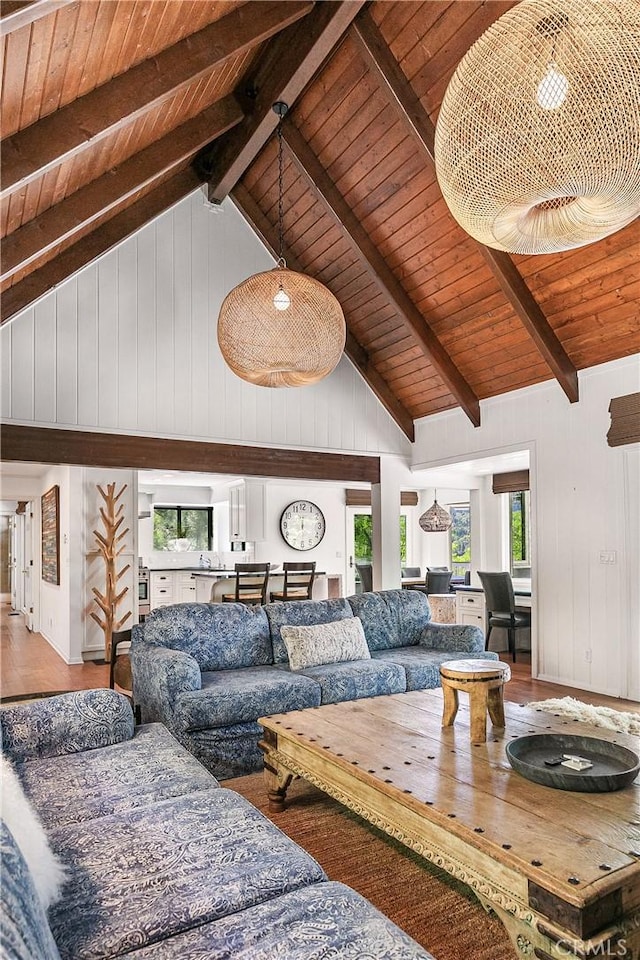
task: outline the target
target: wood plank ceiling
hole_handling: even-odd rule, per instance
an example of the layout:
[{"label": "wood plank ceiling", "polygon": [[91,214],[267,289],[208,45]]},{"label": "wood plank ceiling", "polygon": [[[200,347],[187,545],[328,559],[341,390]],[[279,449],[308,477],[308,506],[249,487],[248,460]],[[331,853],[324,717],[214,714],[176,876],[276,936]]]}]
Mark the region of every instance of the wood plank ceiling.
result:
[{"label": "wood plank ceiling", "polygon": [[230,195],[263,240],[276,250],[278,194],[274,101],[282,98],[292,107],[284,123],[284,237],[288,265],[323,281],[341,301],[348,325],[347,355],[410,439],[415,419],[459,405],[477,426],[481,400],[555,377],[570,403],[578,400],[578,370],[635,353],[640,349],[638,255],[640,236],[638,221],[601,242],[562,254],[511,257],[477,244],[451,219],[433,171],[433,133],[442,97],[455,67],[468,48],[516,0],[376,0],[372,3],[299,0],[31,0],[1,3],[3,69],[0,215],[2,246],[2,323],[8,320],[62,280],[206,181],[213,203]]}]

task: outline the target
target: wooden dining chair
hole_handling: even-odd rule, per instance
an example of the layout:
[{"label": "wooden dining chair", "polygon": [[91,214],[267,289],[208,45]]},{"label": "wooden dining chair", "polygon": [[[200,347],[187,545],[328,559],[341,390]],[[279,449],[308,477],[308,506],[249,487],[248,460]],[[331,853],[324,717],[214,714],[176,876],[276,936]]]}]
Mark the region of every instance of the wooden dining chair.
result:
[{"label": "wooden dining chair", "polygon": [[316,561],[308,561],[306,562],[287,562],[283,563],[284,580],[282,590],[270,592],[270,598],[271,602],[297,599],[311,599],[316,567]]},{"label": "wooden dining chair", "polygon": [[221,602],[236,602],[248,604],[264,604],[266,600],[267,587],[270,567],[270,563],[235,563],[235,588],[233,593],[223,594]]}]

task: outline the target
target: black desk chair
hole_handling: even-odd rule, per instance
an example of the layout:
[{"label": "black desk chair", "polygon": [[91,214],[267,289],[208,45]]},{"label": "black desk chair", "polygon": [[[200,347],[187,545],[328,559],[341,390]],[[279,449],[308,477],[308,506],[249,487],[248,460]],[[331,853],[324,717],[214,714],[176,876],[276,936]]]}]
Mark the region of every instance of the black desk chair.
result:
[{"label": "black desk chair", "polygon": [[516,649],[515,642],[517,629],[531,628],[531,617],[530,613],[515,612],[515,599],[511,575],[507,572],[478,572],[484,592],[489,629],[486,637],[485,650],[488,650],[491,632],[494,627],[507,629],[509,651],[515,664],[516,660]]},{"label": "black desk chair", "polygon": [[362,592],[370,592],[373,590],[372,579],[372,564],[360,564],[356,563],[355,566],[361,582]]},{"label": "black desk chair", "polygon": [[222,602],[237,602],[247,604],[265,604],[270,566],[270,563],[235,563],[235,588],[234,593],[222,595]]},{"label": "black desk chair", "polygon": [[426,594],[445,594],[450,592],[450,585],[452,572],[448,570],[438,571],[427,569],[424,584],[410,585],[404,585],[409,589],[417,590]]},{"label": "black desk chair", "polygon": [[316,567],[316,561],[307,562],[283,562],[284,581],[282,591],[275,591],[270,593],[270,602],[296,599],[311,599]]}]

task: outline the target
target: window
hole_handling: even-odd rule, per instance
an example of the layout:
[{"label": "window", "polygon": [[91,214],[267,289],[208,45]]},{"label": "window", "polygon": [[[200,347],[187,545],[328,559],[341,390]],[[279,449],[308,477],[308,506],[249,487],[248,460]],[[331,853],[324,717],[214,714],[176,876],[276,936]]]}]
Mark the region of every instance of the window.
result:
[{"label": "window", "polygon": [[509,493],[510,543],[510,570],[512,577],[527,578],[531,577],[530,540],[530,502],[529,491],[517,491]]},{"label": "window", "polygon": [[471,555],[470,551],[471,543],[470,510],[470,505],[467,503],[450,505],[449,510],[452,520],[452,525],[450,529],[450,566],[454,576],[463,576],[471,567]]},{"label": "window", "polygon": [[190,507],[173,506],[169,507],[154,507],[153,518],[153,550],[165,551],[186,550],[193,551],[213,549],[213,507]]}]

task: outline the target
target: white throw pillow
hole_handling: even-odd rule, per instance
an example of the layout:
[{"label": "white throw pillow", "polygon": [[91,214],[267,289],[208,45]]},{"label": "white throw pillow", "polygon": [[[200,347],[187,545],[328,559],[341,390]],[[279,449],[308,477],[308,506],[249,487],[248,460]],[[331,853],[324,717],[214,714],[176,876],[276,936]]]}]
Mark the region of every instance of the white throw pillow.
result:
[{"label": "white throw pillow", "polygon": [[51,849],[48,839],[40,821],[31,803],[24,792],[20,779],[8,759],[3,754],[0,758],[0,813],[22,854],[30,871],[36,890],[45,910],[59,898],[62,886],[65,880],[65,869]]},{"label": "white throw pillow", "polygon": [[313,666],[371,658],[360,617],[342,619],[329,623],[306,626],[282,625],[281,634],[286,647],[291,670],[299,670]]}]

